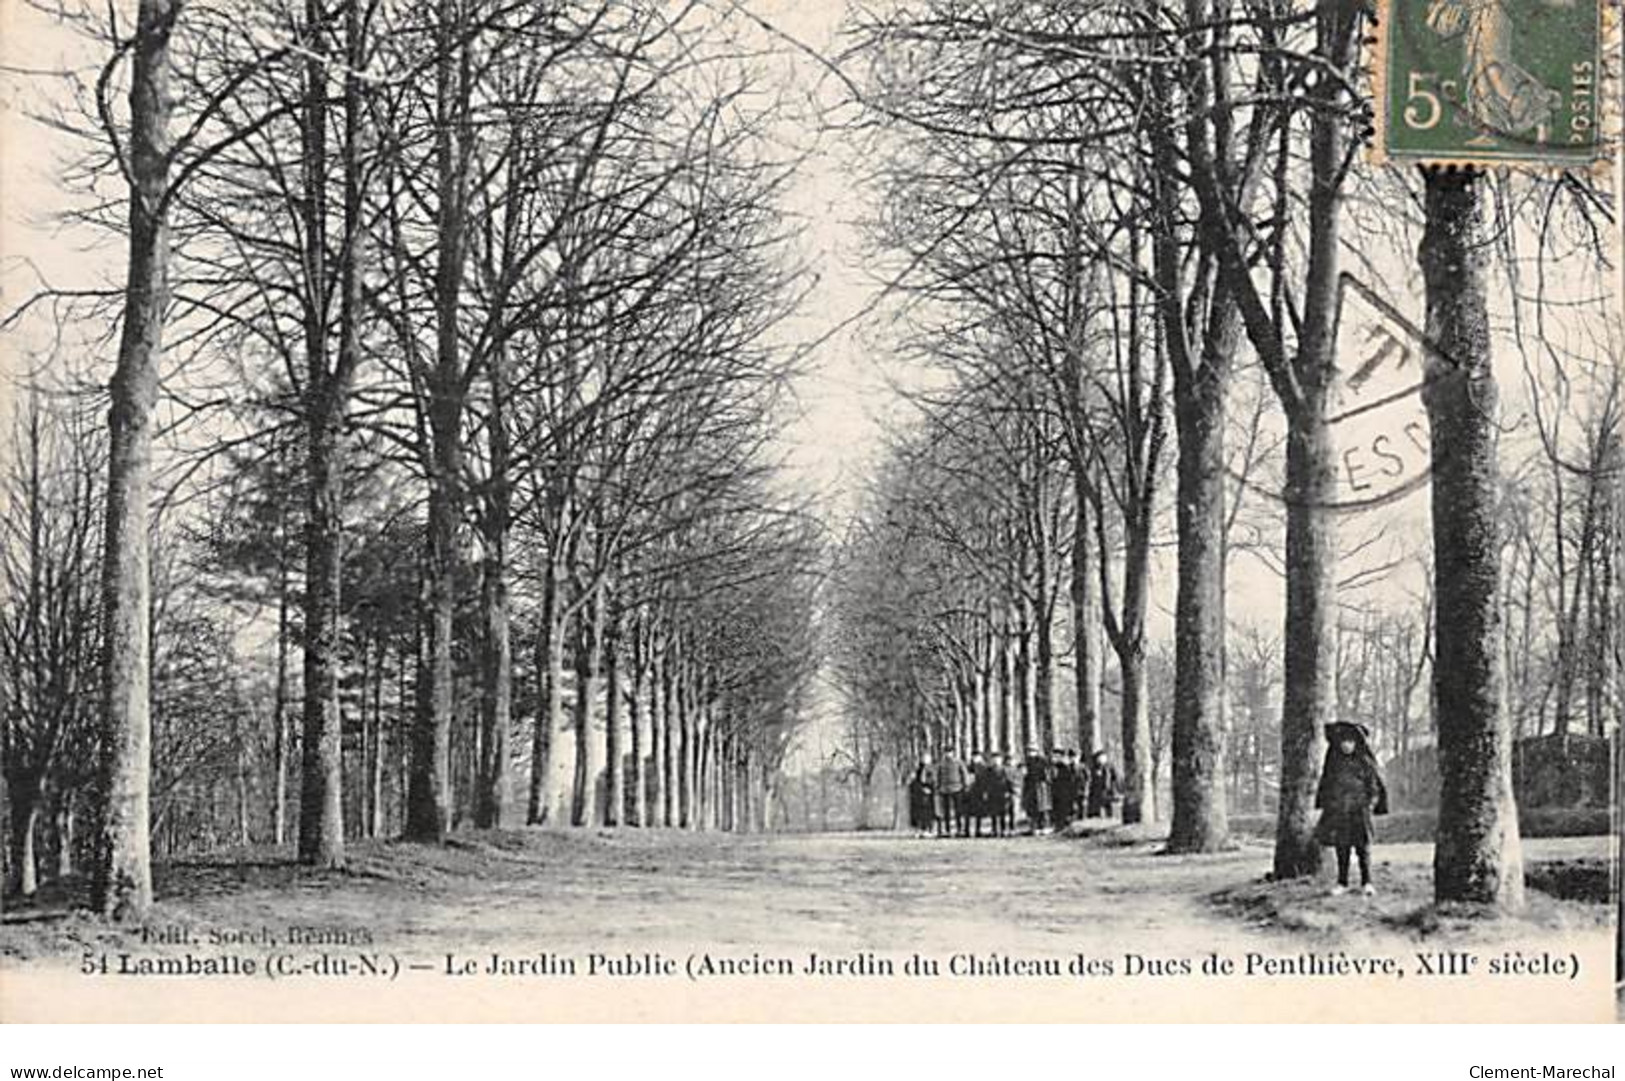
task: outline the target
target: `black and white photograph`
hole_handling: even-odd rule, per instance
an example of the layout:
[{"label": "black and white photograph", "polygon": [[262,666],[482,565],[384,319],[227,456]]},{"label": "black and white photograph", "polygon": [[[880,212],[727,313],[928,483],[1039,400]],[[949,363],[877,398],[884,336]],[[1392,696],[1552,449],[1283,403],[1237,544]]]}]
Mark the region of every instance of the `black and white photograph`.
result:
[{"label": "black and white photograph", "polygon": [[1622,0],[0,0],[0,1022],[1614,1021],[1625,1014],[1620,799],[1625,711],[1625,340],[1620,203]]}]

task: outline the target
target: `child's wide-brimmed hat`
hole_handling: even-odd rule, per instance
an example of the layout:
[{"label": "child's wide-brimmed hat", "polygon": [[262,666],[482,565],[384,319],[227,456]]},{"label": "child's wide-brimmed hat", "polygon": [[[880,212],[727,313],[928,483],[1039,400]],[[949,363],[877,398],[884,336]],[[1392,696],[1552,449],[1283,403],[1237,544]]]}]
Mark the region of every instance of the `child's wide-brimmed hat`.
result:
[{"label": "child's wide-brimmed hat", "polygon": [[1370,730],[1364,725],[1352,722],[1335,722],[1324,726],[1324,732],[1327,740],[1334,743],[1346,739],[1353,739],[1362,742],[1368,741],[1370,737]]}]

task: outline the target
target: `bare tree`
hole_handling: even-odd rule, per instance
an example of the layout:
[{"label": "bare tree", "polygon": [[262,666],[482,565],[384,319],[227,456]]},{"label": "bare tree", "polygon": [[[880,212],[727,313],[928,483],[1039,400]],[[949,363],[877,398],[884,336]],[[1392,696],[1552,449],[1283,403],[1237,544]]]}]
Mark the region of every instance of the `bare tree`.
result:
[{"label": "bare tree", "polygon": [[1,484],[9,514],[0,535],[0,679],[7,688],[6,711],[0,718],[10,822],[8,864],[16,878],[3,884],[27,897],[36,891],[43,862],[38,843],[48,822],[56,822],[59,870],[71,864],[75,796],[88,778],[80,764],[96,725],[92,693],[99,661],[97,576],[100,488],[94,477],[105,466],[93,433],[70,404],[50,404],[37,385],[29,387],[14,418],[8,470]]},{"label": "bare tree", "polygon": [[152,461],[152,427],[168,293],[170,170],[174,149],[169,130],[172,103],[169,83],[170,41],[182,9],[177,0],[141,0],[131,40],[120,44],[106,69],[109,73],[127,48],[132,54],[129,133],[121,164],[129,180],[129,238],[124,317],[117,366],[110,384],[109,463],[103,579],[103,701],[95,905],[108,918],[141,919],[152,902],[149,824],[151,727],[150,708],[150,560],[148,507]]}]

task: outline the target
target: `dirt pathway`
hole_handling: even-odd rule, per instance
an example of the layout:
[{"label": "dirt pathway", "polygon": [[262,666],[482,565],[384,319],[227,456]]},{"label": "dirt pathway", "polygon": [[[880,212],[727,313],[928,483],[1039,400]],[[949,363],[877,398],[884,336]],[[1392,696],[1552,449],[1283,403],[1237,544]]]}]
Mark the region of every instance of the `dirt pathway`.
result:
[{"label": "dirt pathway", "polygon": [[[1415,974],[1417,950],[1469,946],[1581,957],[1611,1001],[1606,905],[1542,901],[1528,921],[1415,921],[1428,889],[1423,846],[1395,846],[1378,854],[1379,897],[1326,897],[1326,883],[1263,884],[1270,852],[1260,844],[1201,858],[1160,856],[1157,842],[1108,833],[1084,839],[935,840],[881,834],[736,837],[628,830],[611,833],[525,831],[459,836],[442,849],[403,844],[359,844],[345,873],[314,873],[292,866],[282,854],[257,852],[170,865],[158,877],[160,902],[144,933],[45,910],[8,914],[0,933],[0,1014],[8,1000],[120,1019],[184,1007],[227,1016],[399,1018],[412,1015],[527,1018],[543,1008],[555,1016],[777,1016],[791,1008],[829,1017],[874,1017],[908,1002],[907,1016],[936,1017],[944,1008],[982,1016],[1143,1016],[1340,1015],[1351,987],[1384,988],[1366,1009],[1407,1015],[1397,991],[1464,1010],[1519,1010],[1496,983],[1455,986],[1444,999],[1417,981],[1220,981],[1247,998],[1212,997],[1215,981],[1191,970],[1204,958],[1346,953],[1397,958]],[[523,959],[659,956],[685,965],[698,956],[804,966],[809,956],[851,959],[872,952],[899,969],[859,981],[777,976],[698,981],[681,971],[662,981],[615,982],[613,997],[592,997],[609,985],[593,980],[455,977],[453,965],[487,965],[493,955]],[[367,973],[302,970],[294,980],[119,980],[80,975],[85,957],[216,955],[234,949],[208,943],[222,936],[240,942],[243,956],[292,955],[292,964],[369,954],[416,966],[403,980],[354,982]],[[899,978],[909,957],[934,957],[942,965],[1048,958],[1100,967],[1017,984],[972,967],[946,981]],[[1597,846],[1563,842],[1554,854],[1570,859]],[[1557,1017],[1573,1013],[1567,999],[1543,999]]]},{"label": "dirt pathway", "polygon": [[[1332,938],[1377,934],[1422,903],[1416,891],[1429,854],[1428,846],[1396,845],[1378,849],[1379,899],[1343,899],[1306,923],[1287,927],[1213,903],[1219,891],[1256,888],[1268,866],[1269,850],[1255,843],[1222,855],[1175,858],[1158,854],[1156,842],[1123,843],[1109,834],[1093,838],[924,839],[888,834],[737,836],[630,830],[599,834],[522,831],[459,837],[443,850],[396,843],[357,845],[347,874],[304,872],[266,854],[180,863],[160,873],[158,922],[245,929],[294,925],[337,930],[364,929],[385,943],[480,946],[545,943],[549,948],[652,948],[707,943],[719,946],[920,949],[993,948],[1045,952],[1190,943],[1231,947],[1307,930]],[[109,933],[77,919],[63,925],[9,926],[0,946],[29,957],[75,949],[82,935]],[[1567,857],[1597,848],[1598,841],[1530,842]],[[1300,889],[1294,900],[1317,904],[1325,883]]]}]

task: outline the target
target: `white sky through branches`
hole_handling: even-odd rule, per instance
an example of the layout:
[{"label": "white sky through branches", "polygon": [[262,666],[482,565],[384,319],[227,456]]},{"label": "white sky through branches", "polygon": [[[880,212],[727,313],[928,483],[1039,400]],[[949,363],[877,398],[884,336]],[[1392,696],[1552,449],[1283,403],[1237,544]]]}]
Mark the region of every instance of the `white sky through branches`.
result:
[{"label": "white sky through branches", "polygon": [[[804,352],[775,444],[785,468],[780,487],[821,514],[837,542],[885,443],[886,428],[908,413],[892,382],[925,378],[901,370],[888,354],[892,306],[880,296],[891,269],[866,260],[859,222],[877,213],[855,175],[861,165],[841,124],[855,117],[847,89],[818,58],[839,56],[838,29],[846,13],[844,0],[704,0],[705,6],[755,58],[752,62],[765,76],[759,100],[766,105],[776,94],[785,111],[771,126],[766,152],[790,158],[805,155],[787,193],[786,225],[799,231],[795,248],[814,276],[797,311],[774,332],[776,344]],[[73,88],[64,71],[93,79],[97,60],[75,36],[23,0],[0,0],[0,230],[0,309],[10,310],[44,284],[66,289],[118,288],[123,253],[118,239],[61,225],[60,214],[71,204],[58,179],[75,150],[67,136],[30,117]],[[1427,496],[1425,487],[1391,507],[1347,519],[1343,546],[1354,549],[1368,533],[1386,534],[1338,570],[1341,578],[1358,575],[1363,566],[1395,564],[1393,571],[1344,596],[1344,601],[1396,610],[1416,603],[1425,572]],[[1619,345],[1618,326],[1577,308],[1553,311],[1544,330],[1557,349],[1552,354],[1525,328],[1529,368],[1508,333],[1497,341],[1506,458],[1525,456],[1533,436],[1526,404],[1531,370],[1538,381],[1562,353],[1582,355]],[[1238,553],[1229,583],[1232,621],[1279,634],[1282,584],[1266,559]],[[1154,568],[1152,638],[1169,639],[1174,588],[1170,473],[1162,491],[1164,526]],[[49,343],[42,320],[32,320],[0,344],[12,381]],[[1256,491],[1247,497],[1257,514],[1263,548],[1279,547],[1280,514]],[[1578,273],[1561,282],[1553,296],[1569,301],[1612,285]],[[75,360],[86,373],[111,373],[111,351]],[[826,690],[820,692],[820,728],[833,721],[836,704]],[[106,327],[83,327],[72,341],[105,339]],[[1404,290],[1415,278],[1398,268],[1386,287]],[[1421,321],[1420,295],[1404,304],[1408,317]],[[1267,424],[1279,430],[1279,409],[1270,401]],[[9,393],[0,392],[0,424],[6,423]],[[1499,296],[1502,327],[1509,325],[1504,290]],[[1375,259],[1400,265],[1406,252]],[[1348,269],[1371,271],[1352,259]]]}]

